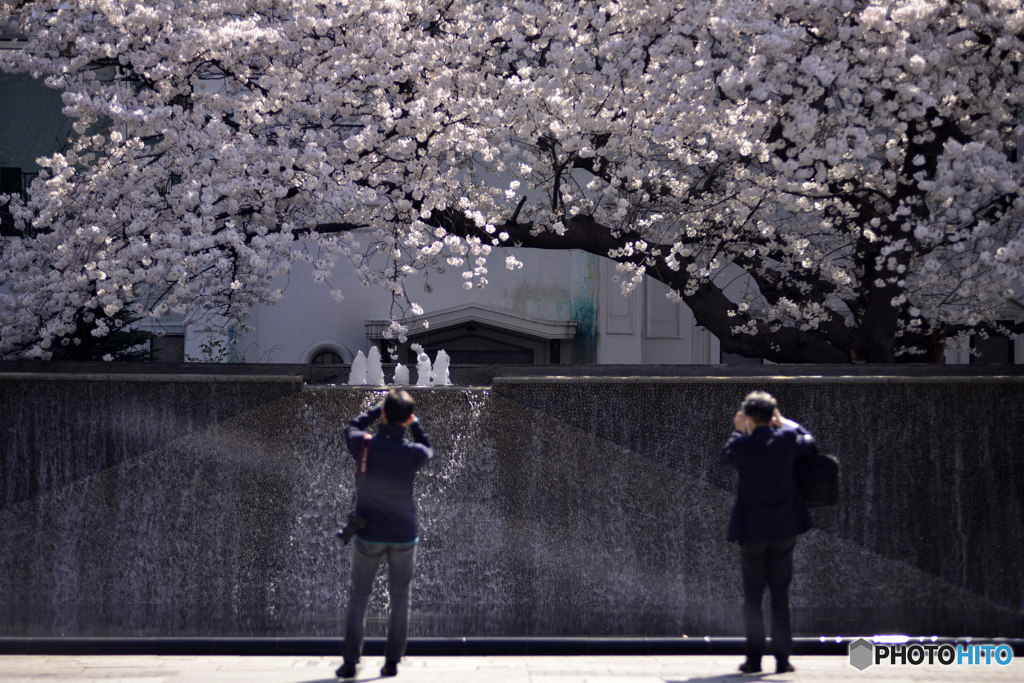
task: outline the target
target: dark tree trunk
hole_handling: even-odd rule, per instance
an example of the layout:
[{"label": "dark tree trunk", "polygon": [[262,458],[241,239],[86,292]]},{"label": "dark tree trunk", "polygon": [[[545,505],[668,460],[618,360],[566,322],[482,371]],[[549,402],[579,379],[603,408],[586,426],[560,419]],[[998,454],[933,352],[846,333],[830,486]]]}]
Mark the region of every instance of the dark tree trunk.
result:
[{"label": "dark tree trunk", "polygon": [[[834,364],[852,362],[851,354],[855,336],[842,320],[834,320],[813,332],[799,330],[793,327],[770,328],[760,324],[758,334],[733,334],[732,329],[750,320],[725,295],[721,288],[707,282],[690,295],[683,295],[683,301],[690,307],[698,324],[706,328],[719,339],[724,351],[750,357],[759,357],[775,362],[786,363]],[[636,235],[613,236],[611,230],[585,217],[576,217],[563,222],[567,228],[562,237],[549,232],[531,234],[532,225],[513,223],[502,225],[499,229],[510,233],[506,244],[529,248],[566,250],[577,249],[607,258],[610,252],[638,239]],[[684,292],[690,276],[684,260],[678,270],[669,269],[662,259],[653,259],[644,253],[612,260],[647,265],[646,273],[679,292]],[[481,237],[488,241],[492,238],[459,213],[450,211],[435,213],[430,222],[462,237]],[[892,362],[891,344],[890,353],[870,357],[869,362]]]}]

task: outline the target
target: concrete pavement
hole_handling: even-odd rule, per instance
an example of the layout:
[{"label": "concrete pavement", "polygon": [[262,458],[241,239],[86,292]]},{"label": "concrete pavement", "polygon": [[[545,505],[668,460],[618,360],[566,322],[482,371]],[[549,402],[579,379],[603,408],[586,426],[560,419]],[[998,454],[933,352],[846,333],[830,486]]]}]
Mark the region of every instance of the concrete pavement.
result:
[{"label": "concrete pavement", "polygon": [[[1016,658],[1007,665],[874,665],[861,672],[850,665],[846,656],[796,656],[792,660],[798,671],[780,675],[774,674],[774,660],[767,656],[763,664],[772,666],[765,674],[744,676],[735,671],[743,657],[731,655],[652,655],[644,656],[464,656],[454,657],[432,656],[407,657],[400,666],[397,679],[379,679],[382,657],[364,657],[357,681],[388,680],[430,683],[608,683],[619,680],[631,683],[712,683],[718,681],[733,683],[758,680],[798,683],[821,683],[834,680],[903,683],[922,681],[1015,682],[1024,681],[1024,658]],[[0,683],[64,683],[74,681],[102,681],[106,683],[162,683],[166,681],[197,683],[333,683],[340,660],[335,657],[252,656],[195,656],[141,655],[119,656],[37,655],[0,655]]]}]

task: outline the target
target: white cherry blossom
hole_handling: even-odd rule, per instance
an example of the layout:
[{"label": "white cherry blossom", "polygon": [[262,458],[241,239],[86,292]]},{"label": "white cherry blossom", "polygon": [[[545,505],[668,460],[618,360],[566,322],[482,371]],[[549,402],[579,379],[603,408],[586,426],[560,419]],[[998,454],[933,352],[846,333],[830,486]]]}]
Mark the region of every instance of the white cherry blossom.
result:
[{"label": "white cherry blossom", "polygon": [[[788,362],[937,360],[947,340],[971,333],[1021,332],[993,325],[1001,307],[1019,295],[1024,249],[1024,164],[1023,11],[1019,3],[904,0],[697,0],[675,3],[652,0],[457,0],[443,4],[414,0],[159,0],[148,2],[17,0],[0,5],[0,22],[29,36],[23,48],[0,53],[0,69],[29,74],[59,91],[76,133],[68,148],[45,159],[26,200],[14,197],[8,207],[23,237],[6,241],[0,260],[0,357],[47,357],[83,313],[108,316],[124,307],[158,317],[180,311],[189,323],[246,328],[250,307],[281,299],[271,282],[301,259],[328,288],[336,268],[350,268],[367,286],[383,286],[405,312],[415,313],[405,282],[429,269],[460,268],[468,290],[487,284],[487,258],[496,249],[511,270],[522,264],[506,247],[579,248],[617,260],[626,293],[648,276],[663,280],[728,351]],[[739,269],[750,283],[742,303],[723,292]],[[390,331],[402,337],[400,315]]]}]

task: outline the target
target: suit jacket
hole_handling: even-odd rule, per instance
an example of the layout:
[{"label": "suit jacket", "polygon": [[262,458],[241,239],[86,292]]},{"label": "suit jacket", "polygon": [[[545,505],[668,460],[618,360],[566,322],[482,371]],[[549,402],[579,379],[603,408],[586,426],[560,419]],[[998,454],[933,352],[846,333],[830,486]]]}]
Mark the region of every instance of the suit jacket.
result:
[{"label": "suit jacket", "polygon": [[794,471],[795,459],[809,452],[814,437],[801,426],[788,419],[780,429],[766,426],[755,428],[749,436],[736,431],[732,434],[722,453],[722,463],[734,466],[739,474],[737,496],[728,527],[727,540],[743,544],[771,542],[797,536],[813,527],[813,523],[797,487]]}]

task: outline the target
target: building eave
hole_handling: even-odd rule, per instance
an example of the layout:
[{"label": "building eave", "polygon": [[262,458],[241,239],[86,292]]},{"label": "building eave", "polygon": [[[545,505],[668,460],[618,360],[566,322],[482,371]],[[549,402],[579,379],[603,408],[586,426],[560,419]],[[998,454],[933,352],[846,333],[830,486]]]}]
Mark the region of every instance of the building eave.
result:
[{"label": "building eave", "polygon": [[[407,318],[400,322],[408,328],[407,335],[411,336],[474,324],[485,325],[511,333],[539,339],[574,339],[577,331],[577,322],[572,320],[548,320],[520,314],[495,307],[477,304],[469,304],[440,310],[418,316]],[[385,339],[384,332],[392,325],[390,320],[365,320],[367,338],[373,341]]]}]

